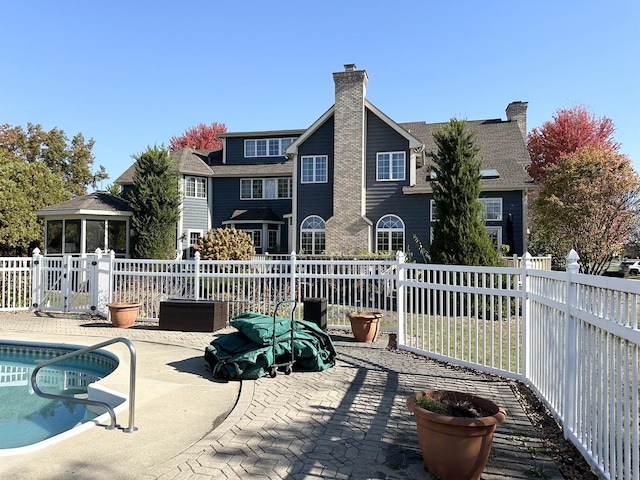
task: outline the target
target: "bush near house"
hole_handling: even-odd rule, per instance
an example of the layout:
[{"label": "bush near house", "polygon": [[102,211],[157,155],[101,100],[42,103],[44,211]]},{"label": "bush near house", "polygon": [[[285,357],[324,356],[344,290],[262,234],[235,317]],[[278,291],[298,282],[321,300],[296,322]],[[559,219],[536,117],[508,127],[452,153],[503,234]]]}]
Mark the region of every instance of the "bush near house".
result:
[{"label": "bush near house", "polygon": [[248,233],[232,228],[217,228],[204,234],[194,246],[195,251],[200,253],[201,259],[206,260],[250,260],[255,254],[255,250],[252,239]]}]

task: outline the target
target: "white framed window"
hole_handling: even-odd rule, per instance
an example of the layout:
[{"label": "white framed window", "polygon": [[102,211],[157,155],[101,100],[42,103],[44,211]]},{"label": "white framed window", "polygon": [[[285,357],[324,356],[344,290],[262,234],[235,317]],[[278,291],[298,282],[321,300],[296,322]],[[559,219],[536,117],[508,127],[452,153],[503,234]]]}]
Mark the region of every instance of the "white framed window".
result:
[{"label": "white framed window", "polygon": [[185,177],[185,196],[192,198],[206,198],[206,178],[200,177]]},{"label": "white framed window", "polygon": [[195,250],[194,246],[202,236],[202,231],[189,231],[188,236],[188,244],[187,255],[189,259],[193,259],[195,256]]},{"label": "white framed window", "polygon": [[376,226],[376,244],[378,252],[391,252],[404,251],[404,223],[400,218],[394,215],[386,215],[381,217]]},{"label": "white framed window", "polygon": [[482,206],[483,210],[483,215],[486,221],[502,221],[503,215],[503,205],[502,198],[479,198],[479,201]]},{"label": "white framed window", "polygon": [[291,178],[262,178],[258,179],[240,179],[240,198],[244,200],[255,199],[286,199],[291,198]]},{"label": "white framed window", "polygon": [[498,249],[502,244],[502,228],[500,227],[486,226],[486,230],[493,243],[495,248]]},{"label": "white framed window", "polygon": [[301,183],[326,183],[328,176],[327,170],[328,166],[328,157],[325,155],[321,155],[317,156],[301,156]]},{"label": "white framed window", "polygon": [[301,224],[301,252],[308,254],[322,254],[326,249],[326,225],[323,219],[318,216],[313,215],[306,218]]},{"label": "white framed window", "polygon": [[267,139],[246,139],[244,142],[245,157],[269,157],[284,156],[286,148],[296,139],[294,138],[269,138]]},{"label": "white framed window", "polygon": [[438,216],[435,201],[436,200],[432,199],[430,201],[430,222],[434,222],[438,221]]},{"label": "white framed window", "polygon": [[279,232],[276,230],[269,229],[267,233],[268,237],[267,242],[267,248],[270,252],[272,250],[276,250],[279,246],[279,235],[278,237]]},{"label": "white framed window", "polygon": [[[502,206],[503,208],[502,198],[479,198],[479,202],[482,207],[482,214],[485,221],[501,221],[503,214]],[[438,221],[437,210],[435,204],[435,200],[431,199],[430,202],[430,221],[433,222]]]},{"label": "white framed window", "polygon": [[377,165],[376,169],[377,175],[376,180],[381,181],[397,181],[405,179],[405,152],[385,152],[381,153],[377,153]]},{"label": "white framed window", "polygon": [[293,138],[283,138],[281,139],[280,140],[280,146],[282,153],[284,156],[286,149],[297,139]]},{"label": "white framed window", "polygon": [[247,233],[251,238],[252,239],[254,248],[257,250],[262,248],[262,230],[260,229],[251,230],[243,229],[243,231]]},{"label": "white framed window", "polygon": [[292,194],[292,178],[277,178],[277,198],[281,198],[286,199],[291,198]]}]

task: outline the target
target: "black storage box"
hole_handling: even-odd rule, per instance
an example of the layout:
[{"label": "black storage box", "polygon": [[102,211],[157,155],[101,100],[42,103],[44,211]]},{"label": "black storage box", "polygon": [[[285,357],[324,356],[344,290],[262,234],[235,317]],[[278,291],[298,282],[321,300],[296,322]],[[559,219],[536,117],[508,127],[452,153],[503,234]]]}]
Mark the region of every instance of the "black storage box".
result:
[{"label": "black storage box", "polygon": [[327,298],[307,298],[303,300],[304,309],[303,314],[304,320],[315,323],[317,325],[323,330],[327,330]]},{"label": "black storage box", "polygon": [[160,302],[159,325],[160,329],[167,330],[189,331],[196,332],[213,332],[226,327],[227,323],[227,303],[207,300],[172,299]]}]

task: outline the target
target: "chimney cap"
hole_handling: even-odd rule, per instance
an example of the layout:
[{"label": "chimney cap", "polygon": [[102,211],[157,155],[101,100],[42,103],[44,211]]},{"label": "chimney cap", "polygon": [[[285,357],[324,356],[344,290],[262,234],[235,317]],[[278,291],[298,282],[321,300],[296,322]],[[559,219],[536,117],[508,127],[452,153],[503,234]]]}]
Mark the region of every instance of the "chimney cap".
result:
[{"label": "chimney cap", "polygon": [[353,64],[344,64],[344,67],[345,71],[355,71],[356,69],[356,65],[352,63]]}]

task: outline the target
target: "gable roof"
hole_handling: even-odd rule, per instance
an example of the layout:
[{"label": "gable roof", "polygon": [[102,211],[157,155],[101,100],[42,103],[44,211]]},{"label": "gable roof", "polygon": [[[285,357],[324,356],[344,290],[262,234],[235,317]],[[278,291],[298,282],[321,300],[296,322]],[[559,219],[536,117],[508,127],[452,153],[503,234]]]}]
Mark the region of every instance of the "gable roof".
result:
[{"label": "gable roof", "polygon": [[37,210],[37,215],[43,217],[47,216],[76,214],[77,215],[111,215],[126,216],[131,215],[129,204],[126,200],[103,191],[98,191],[87,195],[78,197]]},{"label": "gable roof", "polygon": [[[372,103],[365,99],[364,106],[381,119],[385,123],[398,133],[408,140],[410,148],[418,148],[422,146],[422,142],[405,129],[398,124],[376,107]],[[334,114],[335,104],[334,104],[322,115],[294,142],[286,149],[287,155],[297,154],[298,147],[329,119]]]},{"label": "gable roof", "polygon": [[[517,121],[494,119],[467,121],[468,125],[475,133],[483,168],[498,170],[499,177],[482,179],[482,190],[497,190],[533,188],[535,184],[526,171],[529,161],[529,156]],[[293,174],[294,165],[291,159],[269,162],[241,163],[233,164],[223,163],[220,150],[197,150],[186,147],[178,151],[171,152],[171,156],[176,164],[176,172],[182,175],[193,175],[209,177],[262,177],[289,176]],[[438,151],[432,134],[449,122],[436,123],[416,122],[396,123],[365,98],[364,106],[407,140],[411,149],[424,147],[426,154]],[[286,150],[287,157],[297,153],[297,148],[333,115],[335,106],[331,106],[307,130],[283,130],[223,133],[220,137],[228,138],[282,136],[299,136]],[[416,169],[416,184],[403,189],[404,193],[431,193],[432,187],[430,177],[433,162],[427,155],[424,164]],[[135,168],[135,162],[121,175],[114,181],[121,185],[132,185]]]},{"label": "gable roof", "polygon": [[[493,120],[483,120],[467,121],[467,125],[475,134],[475,142],[480,149],[478,154],[482,162],[482,168],[498,170],[499,178],[482,179],[482,190],[498,190],[532,188],[536,185],[526,171],[529,161],[529,157],[522,134],[516,121]],[[432,135],[440,128],[448,124],[448,122],[428,124],[424,122],[409,122],[399,124],[421,140],[424,144],[426,153],[437,153],[437,147]],[[430,193],[432,189],[430,175],[434,163],[432,159],[426,156],[424,165],[418,168],[416,172],[416,185],[403,188],[404,193]]]}]

